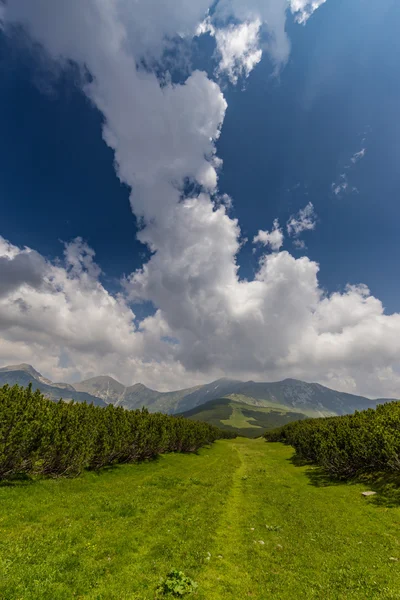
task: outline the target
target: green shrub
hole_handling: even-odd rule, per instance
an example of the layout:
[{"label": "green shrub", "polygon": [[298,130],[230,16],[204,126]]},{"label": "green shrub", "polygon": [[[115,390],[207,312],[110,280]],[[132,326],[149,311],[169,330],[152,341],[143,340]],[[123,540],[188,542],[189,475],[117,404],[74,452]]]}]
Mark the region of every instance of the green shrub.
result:
[{"label": "green shrub", "polygon": [[230,433],[207,424],[159,413],[151,414],[145,409],[132,411],[110,405],[104,408],[82,403],[53,402],[45,398],[39,391],[33,392],[31,387],[7,386],[0,388],[0,479],[19,474],[38,474],[54,476],[76,476],[87,468],[98,469],[107,465],[151,459],[161,453],[170,452],[195,452],[201,447],[224,437],[235,437]]},{"label": "green shrub", "polygon": [[266,433],[264,437],[271,442],[279,441],[293,446],[298,458],[320,465],[329,475],[343,479],[349,479],[364,473],[379,472],[400,472],[400,402],[395,401],[380,405],[375,409],[370,409],[350,415],[335,417],[312,419],[291,423],[283,427]]},{"label": "green shrub", "polygon": [[196,591],[197,587],[197,583],[192,580],[181,571],[179,571],[174,569],[169,572],[166,578],[160,582],[160,586],[157,588],[156,595],[157,598],[168,597],[175,597],[180,598]]}]

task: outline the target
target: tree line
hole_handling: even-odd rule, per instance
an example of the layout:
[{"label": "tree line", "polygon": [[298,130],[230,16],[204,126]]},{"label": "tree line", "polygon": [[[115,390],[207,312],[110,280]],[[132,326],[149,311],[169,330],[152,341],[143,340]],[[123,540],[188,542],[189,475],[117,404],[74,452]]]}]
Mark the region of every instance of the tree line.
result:
[{"label": "tree line", "polygon": [[219,438],[236,437],[230,433],[204,423],[158,413],[149,413],[146,409],[130,411],[111,405],[103,408],[90,404],[59,401],[54,402],[44,397],[39,390],[33,391],[31,385],[26,388],[15,385],[11,387],[6,385],[0,389],[0,480],[19,474],[37,474],[49,476],[76,476],[86,469],[96,469],[118,463],[129,463],[152,458],[162,453],[173,452],[193,452]]},{"label": "tree line", "polygon": [[380,472],[400,472],[400,402],[394,401],[389,403],[378,405],[376,409],[369,409],[350,415],[334,417],[311,419],[290,423],[280,428],[267,432],[264,437],[271,442],[277,441],[285,443],[294,447],[297,457],[319,465],[331,476],[343,479],[349,479],[365,473]]}]

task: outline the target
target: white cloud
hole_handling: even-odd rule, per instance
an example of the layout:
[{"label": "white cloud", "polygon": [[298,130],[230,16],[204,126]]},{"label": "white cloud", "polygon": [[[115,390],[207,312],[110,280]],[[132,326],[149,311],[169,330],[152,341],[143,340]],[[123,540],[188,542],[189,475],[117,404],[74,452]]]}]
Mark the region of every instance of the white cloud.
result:
[{"label": "white cloud", "polygon": [[[265,255],[255,279],[250,282],[238,281],[234,256],[238,249],[238,225],[227,217],[222,207],[214,211],[205,197],[186,201],[184,210],[175,214],[181,220],[171,232],[180,235],[177,246],[170,240],[169,252],[156,253],[142,271],[135,274],[126,285],[133,295],[150,299],[163,308],[153,317],[149,317],[135,327],[133,313],[123,296],[112,297],[101,285],[92,252],[80,239],[66,247],[64,264],[53,264],[40,257],[45,267],[42,276],[42,285],[31,285],[29,274],[0,299],[1,363],[32,362],[47,375],[60,380],[106,372],[128,383],[139,381],[164,389],[188,385],[225,374],[258,379],[276,379],[291,376],[320,381],[343,389],[376,395],[397,395],[400,378],[397,365],[400,354],[400,315],[385,316],[381,301],[371,296],[366,286],[349,286],[344,292],[325,296],[317,283],[318,265],[306,257],[295,259],[287,251]],[[0,239],[1,256],[17,257],[31,251],[17,248]],[[179,344],[169,344],[161,341],[167,335],[179,340]]]},{"label": "white cloud", "polygon": [[353,164],[355,164],[364,157],[366,152],[366,148],[362,148],[360,151],[355,153],[350,159]]},{"label": "white cloud", "polygon": [[282,230],[279,226],[278,220],[276,219],[273,224],[273,228],[271,232],[263,230],[259,230],[257,235],[253,239],[253,244],[261,244],[265,246],[269,246],[273,251],[277,251],[281,248],[283,244],[284,238]]},{"label": "white cloud", "polygon": [[296,16],[297,21],[301,23],[305,23],[308,19],[320,6],[326,2],[326,0],[312,0],[314,1],[306,0],[290,0],[291,10]]},{"label": "white cloud", "polygon": [[340,175],[340,178],[338,182],[332,182],[331,187],[332,191],[335,196],[340,196],[347,191],[349,186],[347,177],[348,176],[344,173]]},{"label": "white cloud", "polygon": [[[92,80],[84,85],[84,91],[104,116],[103,140],[115,151],[115,164],[120,179],[132,188],[131,206],[144,225],[138,237],[154,251],[149,261],[126,279],[124,294],[113,296],[102,286],[92,250],[79,239],[66,248],[64,264],[53,264],[29,249],[19,249],[0,239],[0,264],[6,276],[0,297],[0,362],[31,362],[45,374],[59,380],[104,372],[130,383],[138,381],[160,389],[176,388],[225,375],[257,379],[276,379],[293,376],[373,395],[399,395],[400,315],[386,315],[381,303],[363,286],[347,288],[344,292],[326,296],[318,284],[318,265],[306,257],[296,259],[287,252],[263,254],[254,280],[239,280],[237,260],[240,244],[239,222],[229,217],[224,203],[214,201],[221,164],[214,152],[227,104],[218,85],[201,72],[193,72],[183,85],[160,84],[154,73],[137,68],[142,56],[159,60],[166,43],[177,32],[190,37],[203,19],[210,2],[169,1],[157,12],[158,4],[129,0],[36,0],[15,0],[6,7],[5,23],[21,22],[61,65],[72,59],[92,73]],[[228,12],[242,23],[253,23],[258,19],[269,32],[267,48],[276,64],[288,59],[289,44],[285,31],[286,0],[248,2],[220,2]],[[306,208],[288,221],[289,233],[295,236],[316,226],[312,210]],[[151,300],[158,312],[136,324],[130,301]],[[181,198],[187,177],[202,184],[203,192],[193,197]],[[316,8],[319,3],[291,3],[302,21],[303,10]],[[10,263],[16,267],[10,278]],[[170,345],[168,337],[179,341]]]},{"label": "white cloud", "polygon": [[239,76],[248,76],[257,63],[261,62],[262,51],[259,47],[259,34],[261,25],[261,21],[257,19],[252,22],[247,22],[237,25],[231,25],[223,29],[218,29],[214,32],[218,51],[221,57],[219,65],[219,71],[227,74],[232,83],[237,83]]},{"label": "white cloud", "polygon": [[[208,32],[216,38],[217,49],[221,58],[218,71],[227,74],[232,83],[237,83],[239,76],[247,77],[253,69],[260,61],[264,50],[268,52],[277,72],[287,62],[290,51],[290,44],[286,31],[286,20],[288,7],[295,14],[297,22],[305,23],[309,17],[326,0],[289,0],[254,0],[219,0],[212,17],[208,16],[197,28],[197,36]],[[240,23],[234,25],[230,22],[232,18]]]},{"label": "white cloud", "polygon": [[[125,362],[125,367],[136,362],[132,357],[139,354],[144,361],[146,353],[144,338],[149,336],[150,345],[153,334],[146,331],[140,332],[134,326],[134,314],[121,296],[113,297],[104,288],[99,281],[100,270],[94,261],[94,253],[80,238],[65,247],[64,264],[51,263],[30,249],[19,249],[0,237],[0,264],[8,260],[10,265],[15,264],[14,274],[18,274],[7,287],[3,285],[0,300],[0,326],[2,339],[0,357],[1,362],[32,362],[48,373],[68,375],[69,369],[62,370],[59,365],[59,359],[62,354],[68,356],[73,369],[81,373],[97,371],[98,366],[108,364],[108,371],[115,360],[121,364]],[[15,266],[22,264],[22,269]],[[111,368],[118,372],[118,367]]]},{"label": "white cloud", "polygon": [[287,231],[290,236],[298,236],[305,231],[310,230],[314,230],[316,226],[316,216],[313,205],[310,201],[304,208],[299,210],[297,214],[290,217],[287,223]]},{"label": "white cloud", "polygon": [[[287,0],[250,0],[246,3],[241,0],[220,0],[216,7],[215,16],[218,22],[225,20],[228,21],[232,17],[242,23],[262,23],[262,41],[260,41],[260,46],[261,50],[266,50],[277,69],[286,63],[290,52],[290,43],[285,30],[286,20],[286,14],[288,6]],[[253,55],[256,51],[256,47],[253,44]]]},{"label": "white cloud", "polygon": [[306,245],[304,241],[299,239],[294,239],[293,242],[292,241],[294,247],[298,250],[304,250],[306,249]]},{"label": "white cloud", "polygon": [[344,172],[340,177],[339,181],[331,183],[331,187],[332,193],[337,197],[341,197],[345,194],[350,193],[359,193],[358,188],[354,186],[350,187],[349,184],[348,177]]},{"label": "white cloud", "polygon": [[[332,182],[331,187],[332,192],[335,196],[340,197],[349,192],[355,193],[359,193],[359,190],[354,186],[350,187],[348,174],[351,170],[359,161],[363,159],[366,153],[366,147],[362,147],[360,151],[354,153],[350,159],[350,163],[345,165],[344,168],[347,172],[341,173],[338,180],[336,182]],[[366,138],[364,137],[361,143],[365,142]]]}]

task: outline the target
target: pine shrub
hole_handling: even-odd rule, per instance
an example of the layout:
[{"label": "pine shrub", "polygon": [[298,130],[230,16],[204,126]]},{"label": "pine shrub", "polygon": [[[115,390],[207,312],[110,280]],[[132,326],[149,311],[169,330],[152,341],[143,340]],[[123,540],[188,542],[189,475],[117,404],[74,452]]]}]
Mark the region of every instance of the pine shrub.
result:
[{"label": "pine shrub", "polygon": [[51,476],[77,476],[85,469],[99,469],[108,465],[146,460],[167,452],[195,452],[201,447],[212,443],[219,438],[235,437],[230,433],[207,424],[159,413],[151,414],[146,409],[130,411],[110,405],[104,408],[89,404],[59,401],[55,403],[47,399],[38,391],[33,392],[31,385],[26,388],[16,385],[12,387],[6,385],[0,389],[0,479],[22,474],[37,474]]},{"label": "pine shrub", "polygon": [[264,437],[271,442],[282,442],[293,446],[298,458],[320,465],[329,475],[342,479],[349,479],[365,473],[384,472],[400,472],[400,402],[395,401],[379,405],[374,409],[370,409],[349,415],[334,417],[311,419],[289,423],[283,427],[267,432]]}]

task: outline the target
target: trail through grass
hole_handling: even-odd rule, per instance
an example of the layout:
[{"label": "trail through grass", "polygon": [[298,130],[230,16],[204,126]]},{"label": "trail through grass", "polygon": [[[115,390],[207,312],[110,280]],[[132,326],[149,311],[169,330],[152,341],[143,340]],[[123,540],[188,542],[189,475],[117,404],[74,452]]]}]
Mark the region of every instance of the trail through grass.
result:
[{"label": "trail through grass", "polygon": [[198,582],[197,599],[202,600],[241,600],[247,598],[260,600],[327,599],[400,599],[400,507],[379,504],[379,495],[370,499],[361,497],[362,485],[324,485],[317,472],[307,467],[295,467],[290,460],[292,450],[279,444],[241,438],[233,441],[222,441],[196,455],[170,455],[153,462],[110,469],[99,474],[87,473],[78,479],[43,480],[0,487],[0,600],[52,600],[78,598],[102,600],[152,600],[159,581],[172,568],[177,568]]}]

